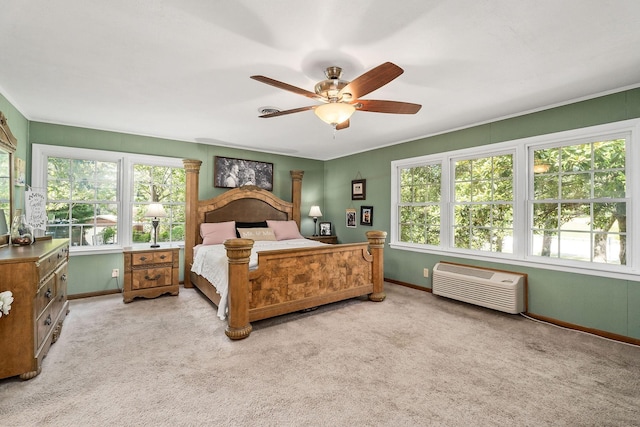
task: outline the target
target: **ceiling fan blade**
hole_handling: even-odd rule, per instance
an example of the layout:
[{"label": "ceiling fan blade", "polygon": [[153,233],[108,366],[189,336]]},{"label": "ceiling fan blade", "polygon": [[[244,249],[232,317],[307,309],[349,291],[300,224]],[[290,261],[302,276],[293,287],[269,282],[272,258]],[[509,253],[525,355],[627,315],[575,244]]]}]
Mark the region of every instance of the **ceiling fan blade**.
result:
[{"label": "ceiling fan blade", "polygon": [[345,86],[340,92],[340,94],[350,93],[352,95],[352,99],[355,100],[381,87],[390,82],[399,76],[404,72],[402,68],[390,62],[386,62],[366,72],[355,79]]},{"label": "ceiling fan blade", "polygon": [[268,118],[291,114],[306,111],[311,110],[315,108],[315,106],[308,106],[306,107],[302,107],[294,109],[279,111],[271,113],[265,114],[258,116],[261,118]]},{"label": "ceiling fan blade", "polygon": [[258,75],[253,75],[255,76],[250,76],[250,78],[263,83],[282,89],[301,95],[305,96],[309,98],[320,100],[324,100],[323,98],[315,93],[308,91],[304,89],[281,82],[264,76]]},{"label": "ceiling fan blade", "polygon": [[421,109],[421,105],[412,103],[392,101],[380,100],[359,100],[354,104],[359,111],[363,111],[383,113],[402,114],[415,114]]},{"label": "ceiling fan blade", "polygon": [[350,125],[350,120],[348,119],[341,123],[337,124],[335,128],[337,130],[345,129],[349,127]]}]

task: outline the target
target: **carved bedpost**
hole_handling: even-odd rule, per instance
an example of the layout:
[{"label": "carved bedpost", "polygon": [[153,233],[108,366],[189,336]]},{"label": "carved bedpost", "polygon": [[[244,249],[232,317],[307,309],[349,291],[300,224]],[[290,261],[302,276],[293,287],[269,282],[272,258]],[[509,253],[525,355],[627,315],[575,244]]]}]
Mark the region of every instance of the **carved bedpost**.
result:
[{"label": "carved bedpost", "polygon": [[224,333],[232,340],[239,340],[248,337],[252,330],[252,326],[249,322],[249,292],[250,288],[249,279],[249,261],[254,241],[250,239],[228,239],[223,243],[227,251],[229,274],[228,292],[229,300],[228,325]]},{"label": "carved bedpost", "polygon": [[382,301],[386,298],[386,294],[384,292],[384,280],[383,265],[384,261],[383,252],[385,242],[387,234],[385,231],[367,231],[366,236],[369,243],[370,251],[373,257],[372,275],[373,289],[373,293],[369,295],[369,300],[378,302]]},{"label": "carved bedpost", "polygon": [[292,180],[292,193],[293,215],[293,220],[297,223],[299,231],[301,226],[301,193],[302,179],[305,171],[299,170],[291,170],[290,173]]},{"label": "carved bedpost", "polygon": [[186,173],[186,181],[185,232],[184,267],[184,287],[189,288],[193,287],[190,280],[190,268],[193,262],[193,249],[196,243],[197,235],[197,215],[199,196],[199,171],[202,163],[200,160],[184,159],[183,162]]}]

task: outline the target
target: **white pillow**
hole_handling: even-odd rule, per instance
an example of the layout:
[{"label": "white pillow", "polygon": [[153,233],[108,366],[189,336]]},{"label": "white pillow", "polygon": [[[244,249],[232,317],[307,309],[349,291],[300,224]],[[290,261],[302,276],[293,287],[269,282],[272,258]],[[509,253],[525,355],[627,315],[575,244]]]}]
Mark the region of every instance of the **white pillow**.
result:
[{"label": "white pillow", "polygon": [[277,240],[300,239],[304,238],[300,233],[296,222],[292,220],[287,221],[267,220],[267,223],[270,228],[273,229]]},{"label": "white pillow", "polygon": [[276,237],[273,230],[270,228],[237,228],[241,238],[250,239],[256,241],[276,241]]},{"label": "white pillow", "polygon": [[227,221],[229,222],[211,223],[202,223],[200,229],[201,236],[203,239],[203,245],[222,244],[226,240],[236,238],[235,221]]}]

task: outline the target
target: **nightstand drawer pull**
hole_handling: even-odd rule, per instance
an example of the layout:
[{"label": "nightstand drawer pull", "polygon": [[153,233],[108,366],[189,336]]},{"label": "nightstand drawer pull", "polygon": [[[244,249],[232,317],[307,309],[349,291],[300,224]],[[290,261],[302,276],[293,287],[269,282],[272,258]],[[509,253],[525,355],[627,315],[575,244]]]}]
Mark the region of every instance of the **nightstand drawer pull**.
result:
[{"label": "nightstand drawer pull", "polygon": [[50,313],[45,320],[43,324],[47,326],[52,324],[52,321]]},{"label": "nightstand drawer pull", "polygon": [[45,294],[45,296],[48,300],[49,299],[52,297],[52,292],[50,288],[48,288]]},{"label": "nightstand drawer pull", "polygon": [[67,280],[67,275],[65,274],[63,274],[60,279],[60,280],[64,282],[65,281]]},{"label": "nightstand drawer pull", "polygon": [[164,260],[166,257],[166,255],[162,255],[161,254],[160,259]]},{"label": "nightstand drawer pull", "polygon": [[148,259],[144,256],[141,256],[140,259],[141,261],[145,261]]},{"label": "nightstand drawer pull", "polygon": [[161,278],[163,276],[160,274],[155,275],[157,276],[151,277],[149,275],[145,275],[145,279],[148,280],[157,280]]}]

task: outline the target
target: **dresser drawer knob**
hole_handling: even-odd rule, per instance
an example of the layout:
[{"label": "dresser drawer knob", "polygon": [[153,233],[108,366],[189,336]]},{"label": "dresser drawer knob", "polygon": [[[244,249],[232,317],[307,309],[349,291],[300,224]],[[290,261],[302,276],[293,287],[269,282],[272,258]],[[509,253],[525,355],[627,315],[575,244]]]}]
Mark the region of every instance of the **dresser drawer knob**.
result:
[{"label": "dresser drawer knob", "polygon": [[67,280],[67,274],[65,273],[66,274],[62,274],[62,277],[61,275],[60,280],[64,282],[65,281]]},{"label": "dresser drawer knob", "polygon": [[153,277],[148,276],[150,275],[145,275],[145,279],[148,280],[157,280],[163,276],[160,274],[158,274]]},{"label": "dresser drawer knob", "polygon": [[52,292],[50,288],[48,288],[45,294],[45,297],[48,299],[50,299],[52,295]]},{"label": "dresser drawer knob", "polygon": [[141,256],[140,259],[141,261],[145,261],[148,259],[144,256]]},{"label": "dresser drawer knob", "polygon": [[162,255],[161,254],[160,259],[164,260],[166,257],[166,255]]},{"label": "dresser drawer knob", "polygon": [[45,320],[43,324],[47,326],[52,324],[52,321],[50,313]]}]

